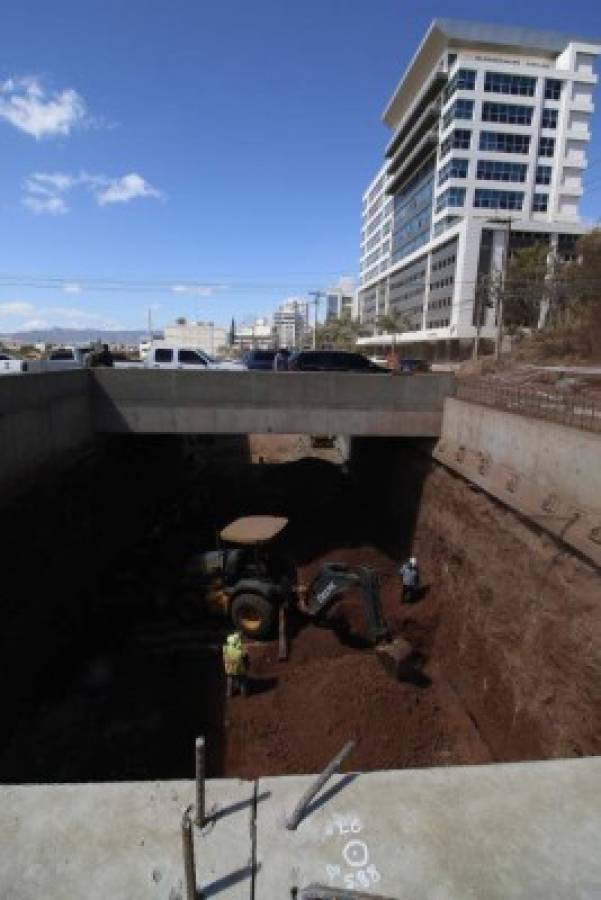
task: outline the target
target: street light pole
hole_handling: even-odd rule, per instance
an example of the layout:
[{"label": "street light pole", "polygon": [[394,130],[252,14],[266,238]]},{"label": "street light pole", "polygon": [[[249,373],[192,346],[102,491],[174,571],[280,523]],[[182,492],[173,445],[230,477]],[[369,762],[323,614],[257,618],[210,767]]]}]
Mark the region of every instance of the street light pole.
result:
[{"label": "street light pole", "polygon": [[314,351],[316,348],[316,335],[318,315],[318,307],[321,302],[322,295],[322,291],[314,291],[309,294],[314,298],[312,302],[314,305],[314,317],[313,338],[312,345]]},{"label": "street light pole", "polygon": [[500,360],[503,332],[504,306],[504,292],[507,280],[512,218],[494,218],[487,221],[506,225],[506,233],[503,259],[501,287],[498,294],[497,305],[496,341],[495,350],[495,359]]}]

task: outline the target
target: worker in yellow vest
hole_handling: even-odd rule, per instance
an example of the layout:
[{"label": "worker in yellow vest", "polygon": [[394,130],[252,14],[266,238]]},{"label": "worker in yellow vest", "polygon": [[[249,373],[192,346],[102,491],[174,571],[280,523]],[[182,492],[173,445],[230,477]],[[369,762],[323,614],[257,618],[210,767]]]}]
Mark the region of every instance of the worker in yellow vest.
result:
[{"label": "worker in yellow vest", "polygon": [[241,633],[235,632],[228,636],[223,647],[223,658],[226,677],[226,689],[227,697],[231,698],[235,690],[239,690],[241,696],[246,697],[248,694],[247,672],[248,668],[248,657],[244,650]]}]

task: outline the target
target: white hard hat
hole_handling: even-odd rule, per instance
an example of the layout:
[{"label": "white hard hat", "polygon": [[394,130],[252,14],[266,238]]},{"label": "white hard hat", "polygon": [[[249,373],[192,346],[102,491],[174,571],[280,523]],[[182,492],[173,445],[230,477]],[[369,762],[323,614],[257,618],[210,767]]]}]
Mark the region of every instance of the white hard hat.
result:
[{"label": "white hard hat", "polygon": [[416,557],[411,557],[409,561],[409,562],[412,567],[416,567],[417,565],[417,561]]}]

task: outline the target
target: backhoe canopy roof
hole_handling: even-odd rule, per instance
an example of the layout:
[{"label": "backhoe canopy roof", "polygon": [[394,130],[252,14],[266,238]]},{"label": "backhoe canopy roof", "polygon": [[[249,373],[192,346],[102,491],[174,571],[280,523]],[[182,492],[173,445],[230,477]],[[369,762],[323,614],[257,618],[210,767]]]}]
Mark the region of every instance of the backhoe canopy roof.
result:
[{"label": "backhoe canopy roof", "polygon": [[271,541],[281,533],[288,523],[288,519],[283,517],[267,516],[250,516],[238,518],[221,531],[220,537],[224,542],[242,545],[254,545],[265,544]]}]

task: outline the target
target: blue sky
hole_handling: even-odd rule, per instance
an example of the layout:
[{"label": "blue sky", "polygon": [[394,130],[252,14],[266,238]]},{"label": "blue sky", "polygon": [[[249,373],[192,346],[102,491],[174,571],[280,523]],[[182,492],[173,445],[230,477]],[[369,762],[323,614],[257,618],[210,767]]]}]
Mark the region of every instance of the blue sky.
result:
[{"label": "blue sky", "polygon": [[[436,16],[483,19],[482,2],[462,0],[449,4],[392,0],[173,0],[169,3],[135,0],[23,0],[3,6],[0,28],[0,333],[44,323],[89,327],[143,327],[149,306],[158,325],[182,315],[219,321],[270,312],[277,300],[318,288],[357,271],[360,195],[380,164],[387,133],[380,120],[383,107],[430,22]],[[601,38],[601,4],[592,0],[536,1],[519,4],[495,4],[486,9],[486,20],[550,28]],[[589,193],[581,210],[591,221],[601,217],[601,121],[594,115]]]}]

